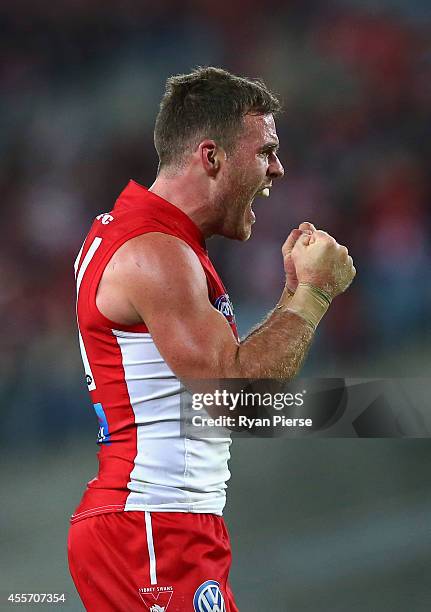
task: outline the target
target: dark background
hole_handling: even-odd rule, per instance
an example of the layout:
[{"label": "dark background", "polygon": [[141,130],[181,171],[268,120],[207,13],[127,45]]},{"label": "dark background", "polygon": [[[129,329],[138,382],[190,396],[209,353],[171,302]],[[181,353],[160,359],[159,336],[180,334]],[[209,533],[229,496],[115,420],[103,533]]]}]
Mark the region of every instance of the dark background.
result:
[{"label": "dark background", "polygon": [[[84,385],[74,318],[73,262],[94,216],[109,209],[130,177],[148,186],[154,181],[157,161],[152,141],[153,124],[167,76],[201,65],[216,65],[249,77],[260,77],[281,96],[286,110],[277,122],[286,177],[273,188],[271,198],[256,201],[257,222],[249,242],[242,244],[220,239],[209,240],[209,249],[234,303],[241,333],[247,332],[277,301],[284,281],[280,248],[291,228],[309,219],[348,246],[357,266],[357,277],[348,293],[337,299],[320,327],[304,371],[308,376],[397,377],[430,376],[430,188],[431,98],[430,9],[427,0],[242,2],[97,0],[17,1],[0,5],[0,181],[2,217],[0,251],[0,313],[2,325],[0,356],[0,424],[2,496],[2,593],[32,591],[69,592],[70,609],[81,609],[67,572],[65,549],[68,518],[95,469],[96,420]],[[431,603],[430,471],[431,447],[428,440],[307,440],[236,440],[233,447],[232,475],[226,512],[234,550],[232,582],[241,612],[414,611],[428,610]]]}]

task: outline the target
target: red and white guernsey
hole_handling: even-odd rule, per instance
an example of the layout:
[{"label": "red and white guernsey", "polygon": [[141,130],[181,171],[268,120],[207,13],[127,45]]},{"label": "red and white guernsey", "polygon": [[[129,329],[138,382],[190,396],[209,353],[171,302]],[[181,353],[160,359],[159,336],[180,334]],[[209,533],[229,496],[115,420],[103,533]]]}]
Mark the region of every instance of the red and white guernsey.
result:
[{"label": "red and white guernsey", "polygon": [[116,202],[113,210],[96,218],[75,263],[79,339],[86,380],[99,423],[98,441],[100,445],[98,476],[89,482],[80,504],[72,517],[72,522],[102,513],[133,510],[222,514],[226,496],[226,482],[230,476],[228,466],[230,439],[192,439],[180,433],[180,383],[161,356],[145,324],[129,326],[119,324],[104,317],[96,306],[96,293],[103,271],[116,250],[131,238],[150,232],[159,232],[175,236],[187,243],[197,255],[207,278],[209,301],[227,317],[236,338],[237,333],[233,312],[227,293],[209,258],[201,232],[186,214],[176,207],[135,182],[131,180]]}]

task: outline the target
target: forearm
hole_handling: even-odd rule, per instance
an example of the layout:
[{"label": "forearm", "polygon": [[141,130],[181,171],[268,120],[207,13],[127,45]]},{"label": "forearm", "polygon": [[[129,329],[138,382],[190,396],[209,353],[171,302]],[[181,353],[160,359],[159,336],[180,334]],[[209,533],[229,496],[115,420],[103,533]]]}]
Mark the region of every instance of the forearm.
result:
[{"label": "forearm", "polygon": [[302,287],[295,295],[286,289],[283,293],[278,305],[261,325],[256,328],[238,347],[236,358],[236,376],[243,378],[276,378],[291,379],[298,374],[313,339],[316,326],[329,306],[306,287]]},{"label": "forearm", "polygon": [[265,321],[249,336],[241,343],[237,351],[236,376],[242,378],[274,378],[291,379],[297,375],[305,358],[314,336],[314,330],[305,320],[295,313],[288,311],[283,311],[275,309]]},{"label": "forearm", "polygon": [[[275,309],[269,312],[266,316],[264,320],[257,324],[249,331],[247,335],[242,342],[248,341],[255,333],[260,331],[262,327],[266,324],[272,315]],[[295,293],[289,289],[290,288],[285,287],[278,303],[278,305],[283,304],[287,305]]]}]

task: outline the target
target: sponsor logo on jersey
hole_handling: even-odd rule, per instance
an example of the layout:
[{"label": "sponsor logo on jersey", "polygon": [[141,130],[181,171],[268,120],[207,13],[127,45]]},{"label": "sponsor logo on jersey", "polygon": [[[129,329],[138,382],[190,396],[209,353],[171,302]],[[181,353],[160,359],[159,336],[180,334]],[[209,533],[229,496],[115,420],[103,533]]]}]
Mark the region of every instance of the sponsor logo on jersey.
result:
[{"label": "sponsor logo on jersey", "polygon": [[229,323],[234,323],[235,319],[233,307],[228,294],[223,294],[216,299],[213,305],[219,312],[225,316]]},{"label": "sponsor logo on jersey", "polygon": [[166,612],[167,610],[173,594],[173,586],[152,586],[150,587],[145,587],[139,588],[139,594],[146,607],[149,612]]},{"label": "sponsor logo on jersey", "polygon": [[208,580],[200,585],[196,591],[194,596],[193,603],[195,612],[226,612],[226,610],[223,596],[221,592],[219,583],[214,580]]},{"label": "sponsor logo on jersey", "polygon": [[114,220],[114,217],[107,213],[102,213],[95,218],[100,221],[103,225],[107,225],[108,224]]}]

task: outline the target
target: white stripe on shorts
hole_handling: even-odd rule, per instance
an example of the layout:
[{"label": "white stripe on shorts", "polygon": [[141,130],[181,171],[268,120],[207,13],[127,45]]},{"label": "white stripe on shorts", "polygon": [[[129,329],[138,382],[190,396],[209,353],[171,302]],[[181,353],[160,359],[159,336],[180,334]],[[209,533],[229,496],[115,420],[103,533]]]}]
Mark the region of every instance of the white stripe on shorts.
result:
[{"label": "white stripe on shorts", "polygon": [[157,584],[156,565],[156,560],[154,547],[152,527],[151,517],[151,513],[149,511],[145,511],[145,516],[146,532],[148,549],[150,566],[150,581],[151,585]]}]

